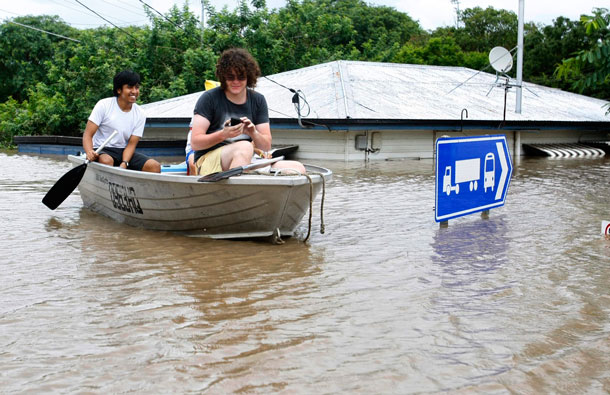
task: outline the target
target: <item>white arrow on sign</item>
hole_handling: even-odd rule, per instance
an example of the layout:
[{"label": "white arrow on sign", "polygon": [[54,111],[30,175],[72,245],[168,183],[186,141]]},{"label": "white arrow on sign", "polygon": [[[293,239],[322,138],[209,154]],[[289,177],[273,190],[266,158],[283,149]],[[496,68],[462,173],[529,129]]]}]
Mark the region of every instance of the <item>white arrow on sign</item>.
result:
[{"label": "white arrow on sign", "polygon": [[501,169],[501,173],[498,186],[495,197],[495,201],[501,199],[507,177],[508,169],[505,153],[501,142],[497,142],[496,145],[498,153],[498,157],[500,161]]}]

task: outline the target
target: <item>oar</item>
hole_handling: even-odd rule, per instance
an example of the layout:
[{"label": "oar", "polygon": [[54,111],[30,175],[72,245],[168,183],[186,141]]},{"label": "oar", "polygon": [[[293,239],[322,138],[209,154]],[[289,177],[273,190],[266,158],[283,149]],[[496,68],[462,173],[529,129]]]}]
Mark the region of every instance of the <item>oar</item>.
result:
[{"label": "oar", "polygon": [[[77,187],[85,173],[89,160],[87,160],[82,164],[73,168],[61,177],[46,194],[42,200],[42,203],[52,210],[56,209],[74,190]],[[107,138],[99,147],[96,151],[98,154],[115,136],[118,132],[115,130],[110,137]]]},{"label": "oar", "polygon": [[234,176],[241,175],[244,171],[258,168],[267,166],[271,164],[284,159],[281,155],[280,157],[263,160],[243,166],[237,167],[221,172],[212,173],[204,176],[198,179],[199,182],[214,182],[229,178]]}]

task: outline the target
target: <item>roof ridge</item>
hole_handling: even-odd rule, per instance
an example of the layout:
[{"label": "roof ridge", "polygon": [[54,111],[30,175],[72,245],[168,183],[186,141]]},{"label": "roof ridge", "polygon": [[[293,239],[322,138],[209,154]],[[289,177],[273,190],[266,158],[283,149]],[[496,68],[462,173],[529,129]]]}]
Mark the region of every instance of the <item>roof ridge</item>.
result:
[{"label": "roof ridge", "polygon": [[[348,103],[347,93],[343,76],[343,62],[345,62],[341,60],[337,60],[338,71],[339,81],[340,79],[340,84],[343,96],[343,101],[345,113],[345,117],[347,118],[351,118],[349,110]],[[347,75],[347,70],[345,72]]]}]

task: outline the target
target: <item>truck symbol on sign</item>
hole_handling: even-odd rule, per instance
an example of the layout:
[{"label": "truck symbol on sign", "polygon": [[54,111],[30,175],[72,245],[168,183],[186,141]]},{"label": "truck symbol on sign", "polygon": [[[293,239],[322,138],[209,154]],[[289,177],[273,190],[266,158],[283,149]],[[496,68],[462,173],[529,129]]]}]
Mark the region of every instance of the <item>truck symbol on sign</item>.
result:
[{"label": "truck symbol on sign", "polygon": [[[472,159],[460,160],[455,162],[455,184],[452,183],[452,167],[447,165],[443,178],[443,192],[449,196],[453,190],[459,195],[461,183],[468,183],[468,188],[470,192],[478,190],[478,183],[481,177],[481,158],[474,158]],[[485,156],[484,167],[484,193],[489,187],[493,192],[495,180],[495,157],[493,153],[489,153]]]}]

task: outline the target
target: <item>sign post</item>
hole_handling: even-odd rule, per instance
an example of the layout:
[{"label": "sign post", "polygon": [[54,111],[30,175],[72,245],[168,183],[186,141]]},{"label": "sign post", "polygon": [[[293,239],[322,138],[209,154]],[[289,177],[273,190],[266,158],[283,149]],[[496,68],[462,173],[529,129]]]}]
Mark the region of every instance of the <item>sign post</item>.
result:
[{"label": "sign post", "polygon": [[512,172],[512,164],[505,135],[450,138],[439,138],[436,143],[436,194],[435,217],[436,222],[445,222],[451,219],[478,212],[484,211],[504,205]]}]

